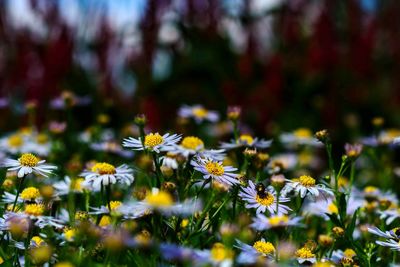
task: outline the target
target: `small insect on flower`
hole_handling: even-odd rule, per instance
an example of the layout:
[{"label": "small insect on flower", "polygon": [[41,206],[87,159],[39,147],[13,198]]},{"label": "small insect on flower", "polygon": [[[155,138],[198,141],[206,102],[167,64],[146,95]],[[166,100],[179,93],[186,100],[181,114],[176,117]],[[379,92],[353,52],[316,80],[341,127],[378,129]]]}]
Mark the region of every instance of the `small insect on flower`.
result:
[{"label": "small insect on flower", "polygon": [[286,215],[273,215],[269,217],[267,217],[262,214],[257,214],[255,218],[253,218],[253,222],[250,226],[255,229],[259,231],[267,230],[273,228],[285,227],[292,226],[303,226],[300,222],[302,218],[303,217],[290,217]]},{"label": "small insect on flower", "polygon": [[254,139],[251,135],[247,134],[243,134],[239,136],[238,140],[233,140],[232,138],[231,142],[227,143],[222,141],[220,147],[224,149],[233,149],[241,147],[251,147],[260,149],[264,149],[270,147],[272,140],[257,139],[259,138],[255,137]]},{"label": "small insect on flower", "polygon": [[287,179],[287,183],[283,189],[282,190],[282,194],[285,195],[292,191],[293,191],[302,198],[309,196],[313,199],[314,199],[320,195],[320,193],[326,196],[333,195],[333,191],[321,184],[316,184],[316,180],[310,176],[306,175],[303,175],[299,177],[299,178],[291,180]]},{"label": "small insect on flower", "polygon": [[218,181],[219,182],[228,185],[241,184],[237,178],[238,175],[234,173],[237,169],[233,167],[229,166],[224,166],[221,161],[217,161],[210,159],[197,157],[191,161],[191,165],[195,168],[194,169],[202,173],[204,179],[209,180],[209,179]]},{"label": "small insect on flower", "polygon": [[122,165],[116,168],[115,166],[109,163],[104,162],[100,162],[93,165],[91,169],[83,172],[80,176],[85,178],[84,186],[88,185],[98,190],[100,189],[102,185],[105,186],[110,184],[114,184],[118,183],[128,185],[128,186],[134,181],[133,170],[126,165]]},{"label": "small insect on flower", "polygon": [[167,133],[161,136],[159,133],[148,133],[144,138],[144,140],[141,139],[141,137],[137,138],[129,137],[123,140],[123,147],[131,148],[134,150],[147,150],[153,152],[159,153],[162,151],[169,151],[173,150],[181,138],[181,136],[177,134],[169,135],[171,134]]},{"label": "small insect on flower", "polygon": [[189,106],[185,105],[180,108],[178,112],[178,116],[182,118],[188,119],[192,118],[197,123],[202,123],[203,121],[216,122],[219,120],[219,116],[217,112],[205,109],[202,105],[197,105]]},{"label": "small insect on flower", "polygon": [[255,264],[260,258],[261,257],[265,257],[268,259],[273,259],[275,255],[275,248],[273,244],[269,242],[266,242],[264,238],[260,239],[262,240],[257,241],[251,246],[242,242],[238,240],[236,240],[237,245],[234,247],[236,247],[241,250],[241,252],[236,259],[239,264],[248,265]]},{"label": "small insect on flower", "polygon": [[[256,213],[264,213],[268,208],[269,214],[287,214],[291,209],[285,205],[281,205],[280,203],[289,202],[291,199],[280,196],[278,200],[277,199],[275,190],[271,187],[266,188],[262,183],[255,185],[250,179],[248,187],[242,187],[242,192],[239,193],[239,195],[243,200],[247,202],[246,208],[256,208]],[[279,203],[277,211],[277,200]]]},{"label": "small insect on flower", "polygon": [[21,155],[21,156],[18,160],[10,159],[5,160],[2,165],[8,169],[8,171],[17,171],[17,177],[21,178],[28,174],[33,173],[47,177],[54,170],[58,168],[57,167],[49,164],[45,164],[45,160],[41,160],[33,154],[29,153],[26,153]]}]

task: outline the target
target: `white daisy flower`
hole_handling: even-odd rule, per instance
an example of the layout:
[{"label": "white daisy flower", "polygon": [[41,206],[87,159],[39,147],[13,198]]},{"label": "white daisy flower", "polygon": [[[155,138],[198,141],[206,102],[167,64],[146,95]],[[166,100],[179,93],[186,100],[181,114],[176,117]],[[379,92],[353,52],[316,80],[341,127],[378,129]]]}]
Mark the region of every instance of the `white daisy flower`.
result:
[{"label": "white daisy flower", "polygon": [[240,147],[252,147],[260,149],[264,149],[270,147],[272,140],[267,140],[255,138],[248,134],[242,134],[240,136],[237,141],[236,141],[232,139],[231,142],[227,143],[225,142],[221,142],[221,148],[226,149],[232,149]]},{"label": "white daisy flower", "polygon": [[279,200],[278,211],[277,208],[277,201],[276,194],[275,190],[271,186],[267,188],[261,183],[257,184],[257,187],[250,179],[248,187],[242,187],[242,192],[239,193],[239,195],[243,200],[247,202],[246,208],[255,208],[257,213],[263,213],[267,210],[272,214],[287,214],[291,209],[285,205],[281,205],[280,203],[289,202],[291,199],[279,196]]},{"label": "white daisy flower", "polygon": [[215,243],[210,250],[195,250],[196,259],[195,266],[200,266],[209,265],[219,267],[228,267],[233,266],[233,259],[234,255],[232,250],[226,247],[221,243]]},{"label": "white daisy flower", "polygon": [[176,158],[177,155],[172,153],[173,152],[168,152],[165,156],[161,157],[162,165],[162,166],[173,169],[174,170],[178,169],[179,164]]},{"label": "white daisy flower", "polygon": [[57,167],[49,164],[45,164],[45,160],[41,160],[31,153],[26,153],[21,155],[21,156],[18,160],[10,159],[5,160],[2,165],[8,169],[8,171],[17,171],[17,177],[21,178],[28,174],[32,173],[32,172],[46,177],[51,174],[53,170],[57,169]]},{"label": "white daisy flower", "polygon": [[236,259],[236,261],[240,264],[247,265],[251,265],[256,263],[260,258],[261,257],[265,257],[272,260],[275,256],[275,248],[273,244],[269,242],[266,242],[264,238],[260,239],[262,240],[257,241],[251,246],[242,242],[238,240],[236,240],[237,245],[234,246],[238,248],[242,251],[241,252]]},{"label": "white daisy flower", "polygon": [[329,214],[338,214],[338,208],[334,202],[334,198],[332,197],[325,198],[322,196],[318,196],[315,200],[309,199],[306,200],[302,207],[302,211],[304,215],[314,215],[320,217],[321,217],[326,220],[329,220],[329,216],[326,215]]},{"label": "white daisy flower", "polygon": [[302,247],[295,252],[295,256],[297,257],[297,261],[301,264],[306,263],[312,263],[312,264],[316,262],[316,256],[309,247]]},{"label": "white daisy flower", "polygon": [[207,149],[197,153],[197,157],[202,158],[206,158],[211,159],[215,161],[223,161],[226,155],[224,149]]},{"label": "white daisy flower", "polygon": [[77,178],[73,180],[71,180],[69,176],[65,176],[63,181],[60,181],[56,182],[52,185],[56,192],[55,196],[56,195],[59,196],[68,195],[71,191],[75,193],[82,193],[84,189],[85,190],[96,190],[93,188],[91,188],[89,184],[84,183],[85,179],[83,178]]},{"label": "white daisy flower", "polygon": [[215,122],[219,121],[219,116],[217,112],[208,110],[206,109],[201,105],[196,105],[190,106],[184,105],[179,109],[178,114],[179,117],[188,119],[192,118],[194,119],[196,123],[200,123],[204,121]]},{"label": "white daisy flower", "polygon": [[341,264],[342,261],[346,261],[346,259],[352,259],[356,256],[356,252],[352,249],[348,248],[344,250],[345,251],[338,249],[340,250],[337,250],[333,251],[332,255],[331,260],[337,264]]},{"label": "white daisy flower", "polygon": [[299,128],[289,133],[285,133],[281,134],[280,139],[280,140],[283,144],[292,145],[308,145],[318,147],[320,147],[324,145],[316,139],[313,135],[312,131],[310,129],[304,128]]},{"label": "white daisy flower", "polygon": [[307,196],[311,197],[313,199],[321,194],[326,197],[330,195],[333,195],[333,192],[328,188],[321,184],[316,184],[316,183],[315,179],[310,176],[306,175],[303,175],[297,179],[290,180],[286,178],[287,182],[285,186],[282,190],[282,194],[285,195],[293,191],[298,195],[299,194],[301,198],[303,198]]},{"label": "white daisy flower", "polygon": [[142,201],[138,202],[132,204],[133,207],[141,207],[149,212],[155,210],[167,215],[179,215],[186,216],[194,214],[196,212],[201,210],[202,206],[201,202],[197,200],[187,200],[181,203],[176,203],[173,198],[171,194],[165,191],[160,190],[157,188],[152,188],[151,193],[147,194],[146,198]]},{"label": "white daisy flower", "polygon": [[176,134],[171,135],[167,133],[162,136],[158,133],[150,133],[145,136],[142,144],[141,136],[136,139],[132,137],[127,137],[129,138],[124,139],[123,144],[124,147],[131,148],[134,150],[147,150],[158,153],[162,151],[169,151],[174,150],[176,144],[181,138],[181,136]]},{"label": "white daisy flower", "polygon": [[294,153],[286,153],[284,154],[279,154],[271,158],[267,166],[269,173],[278,173],[282,171],[293,170],[291,169],[295,168],[298,163],[298,155]]},{"label": "white daisy flower", "polygon": [[220,183],[230,185],[238,184],[240,183],[237,178],[237,174],[232,173],[238,169],[230,166],[225,166],[219,161],[215,161],[211,159],[205,159],[197,157],[191,161],[191,165],[195,168],[194,169],[202,173],[205,180],[211,179],[217,181]]},{"label": "white daisy flower", "polygon": [[371,227],[373,228],[368,228],[368,232],[369,232],[378,236],[387,239],[384,241],[376,241],[376,244],[383,246],[388,247],[394,250],[400,251],[400,246],[399,242],[400,238],[400,228],[398,227],[393,229],[389,231],[385,231],[385,232],[382,231],[376,227]]},{"label": "white daisy flower", "polygon": [[380,214],[380,219],[385,220],[386,224],[388,225],[392,223],[395,219],[400,218],[400,209],[398,208],[393,208],[395,209],[390,209],[382,211],[378,211],[379,216]]},{"label": "white daisy flower", "polygon": [[176,146],[176,152],[182,155],[187,158],[189,155],[193,155],[203,150],[204,150],[204,142],[199,138],[195,136],[188,136],[183,138],[179,145]]},{"label": "white daisy flower", "polygon": [[102,142],[92,143],[90,145],[90,148],[96,151],[101,151],[109,153],[113,153],[125,158],[129,158],[133,156],[133,152],[131,151],[123,150],[123,147],[122,149],[121,145],[114,141],[106,141]]},{"label": "white daisy flower", "polygon": [[117,168],[111,164],[104,162],[97,163],[89,170],[84,171],[81,176],[85,178],[84,186],[88,185],[96,189],[100,189],[102,185],[106,186],[106,185],[119,183],[124,184],[128,186],[134,181],[133,170],[126,165],[122,165]]},{"label": "white daisy flower", "polygon": [[255,218],[253,218],[253,222],[250,226],[258,231],[268,230],[268,229],[280,227],[295,226],[301,226],[303,225],[298,222],[300,222],[302,218],[300,217],[295,217],[291,218],[286,215],[273,215],[269,217],[267,217],[262,214],[257,214]]}]

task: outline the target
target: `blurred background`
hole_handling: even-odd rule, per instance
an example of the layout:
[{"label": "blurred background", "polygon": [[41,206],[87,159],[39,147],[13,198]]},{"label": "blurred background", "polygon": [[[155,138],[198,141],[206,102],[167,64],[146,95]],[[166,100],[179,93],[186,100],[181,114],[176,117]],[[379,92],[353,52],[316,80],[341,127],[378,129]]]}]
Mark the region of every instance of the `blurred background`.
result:
[{"label": "blurred background", "polygon": [[79,98],[82,105],[73,110],[76,123],[83,127],[91,123],[100,112],[111,116],[111,124],[118,126],[132,119],[137,113],[145,113],[149,119],[150,126],[156,130],[173,129],[178,108],[183,104],[199,104],[225,114],[228,106],[237,105],[242,107],[244,122],[257,134],[270,134],[279,130],[291,130],[304,126],[316,130],[323,128],[334,129],[339,136],[350,136],[361,130],[365,133],[371,133],[371,119],[376,116],[384,117],[386,126],[400,125],[400,72],[400,1],[394,0],[314,0],[57,0],[0,0],[0,128],[6,130],[20,127],[28,120],[27,109],[31,103],[37,106],[36,124],[40,127],[46,120],[57,118],[57,99],[66,91],[72,92]]}]

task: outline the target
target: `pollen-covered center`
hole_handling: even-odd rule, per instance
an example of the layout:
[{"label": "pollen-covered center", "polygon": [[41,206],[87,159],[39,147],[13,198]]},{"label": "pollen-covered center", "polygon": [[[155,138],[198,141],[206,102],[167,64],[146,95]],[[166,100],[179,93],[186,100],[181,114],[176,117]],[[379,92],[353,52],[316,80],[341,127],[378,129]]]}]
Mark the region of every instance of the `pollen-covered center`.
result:
[{"label": "pollen-covered center", "polygon": [[121,203],[123,202],[117,201],[110,201],[110,207],[112,211],[114,211],[123,204]]},{"label": "pollen-covered center", "polygon": [[209,173],[216,176],[222,176],[224,173],[225,172],[223,167],[221,163],[215,162],[210,162],[212,161],[205,163],[205,167],[208,173]]},{"label": "pollen-covered center", "polygon": [[174,203],[172,196],[167,192],[163,191],[159,191],[156,193],[152,193],[146,196],[146,199],[145,199],[148,204],[155,206],[159,206],[163,207],[170,206]]},{"label": "pollen-covered center", "polygon": [[25,213],[31,215],[35,216],[39,216],[43,214],[44,212],[44,205],[40,204],[29,204],[25,206]]},{"label": "pollen-covered center", "polygon": [[256,201],[260,204],[265,206],[269,206],[273,204],[274,202],[274,197],[273,195],[269,193],[266,193],[262,195],[258,194],[256,196]]},{"label": "pollen-covered center", "polygon": [[29,188],[25,188],[21,193],[20,197],[25,200],[29,200],[38,198],[40,195],[40,194],[39,190],[35,187],[27,187]]},{"label": "pollen-covered center", "polygon": [[182,147],[187,148],[185,149],[190,149],[195,150],[203,147],[204,145],[203,141],[199,138],[194,136],[188,136],[183,139],[181,143]]},{"label": "pollen-covered center", "polygon": [[286,224],[289,220],[288,216],[284,215],[280,216],[278,215],[274,216],[273,216],[268,219],[269,224],[273,226],[277,226],[283,223],[285,223]]},{"label": "pollen-covered center", "polygon": [[18,147],[22,146],[24,141],[23,142],[23,138],[20,135],[16,134],[17,135],[13,135],[8,138],[8,143],[10,147]]},{"label": "pollen-covered center", "polygon": [[257,250],[259,252],[265,254],[272,254],[275,250],[275,248],[272,243],[263,241],[256,241],[253,246],[253,248]]},{"label": "pollen-covered center", "polygon": [[116,172],[116,171],[115,167],[111,164],[103,162],[101,163],[97,163],[91,168],[92,172],[95,172],[101,175],[108,174],[115,174]]},{"label": "pollen-covered center", "polygon": [[247,134],[244,134],[239,137],[239,141],[242,143],[246,143],[248,145],[252,145],[254,141],[253,137],[252,136]]},{"label": "pollen-covered center", "polygon": [[163,143],[163,138],[160,134],[156,133],[155,134],[151,133],[145,136],[144,145],[152,148]]},{"label": "pollen-covered center", "polygon": [[298,258],[302,258],[304,259],[311,258],[315,257],[315,253],[314,255],[311,250],[308,248],[305,247],[298,249],[295,254]]},{"label": "pollen-covered center", "polygon": [[312,133],[309,129],[305,128],[300,128],[296,130],[293,133],[296,137],[301,138],[308,138],[312,137]]},{"label": "pollen-covered center", "polygon": [[38,165],[39,160],[36,156],[30,153],[24,153],[26,154],[22,154],[22,156],[17,160],[19,161],[21,165],[28,167],[34,167]]},{"label": "pollen-covered center", "polygon": [[232,258],[232,251],[226,248],[225,247],[223,244],[219,243],[215,243],[211,249],[210,254],[211,254],[211,258],[216,261],[223,261],[223,260]]},{"label": "pollen-covered center", "polygon": [[193,115],[199,118],[203,118],[207,116],[208,112],[206,109],[199,107],[198,108],[194,108],[192,112],[193,112]]},{"label": "pollen-covered center", "polygon": [[315,179],[310,176],[306,175],[302,175],[298,180],[300,183],[302,185],[306,187],[311,187],[315,185]]},{"label": "pollen-covered center", "polygon": [[333,203],[330,203],[327,208],[329,213],[332,214],[338,214],[338,210],[337,206]]}]

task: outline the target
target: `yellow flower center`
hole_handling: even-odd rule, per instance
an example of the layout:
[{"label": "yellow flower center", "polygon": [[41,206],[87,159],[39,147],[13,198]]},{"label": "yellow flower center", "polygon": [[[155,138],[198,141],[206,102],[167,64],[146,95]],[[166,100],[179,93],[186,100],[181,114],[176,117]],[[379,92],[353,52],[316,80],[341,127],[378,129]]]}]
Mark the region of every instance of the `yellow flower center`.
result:
[{"label": "yellow flower center", "polygon": [[22,199],[27,200],[35,199],[40,196],[40,193],[38,189],[34,187],[29,187],[25,189],[21,192],[21,195],[20,195]]},{"label": "yellow flower center", "polygon": [[338,214],[338,210],[337,206],[333,203],[331,203],[327,206],[329,207],[327,208],[330,214]]},{"label": "yellow flower center", "polygon": [[300,182],[300,184],[306,187],[311,187],[315,185],[315,179],[310,176],[306,175],[303,175],[299,177],[298,182]]},{"label": "yellow flower center", "polygon": [[155,134],[151,133],[145,136],[144,144],[146,147],[150,147],[152,148],[163,143],[163,138],[160,134],[156,133]]},{"label": "yellow flower center", "polygon": [[272,194],[268,193],[266,193],[265,196],[260,196],[258,193],[256,196],[256,201],[260,204],[265,206],[269,206],[273,204],[274,200],[274,198]]},{"label": "yellow flower center", "polygon": [[101,217],[99,224],[100,227],[104,227],[110,225],[111,223],[111,217],[107,215],[105,215]]},{"label": "yellow flower center", "polygon": [[76,191],[80,191],[78,192],[82,191],[82,182],[84,182],[84,179],[82,178],[78,178],[74,180],[71,183],[71,189]]},{"label": "yellow flower center", "polygon": [[270,217],[268,220],[269,224],[272,226],[278,226],[283,223],[286,224],[289,220],[288,216],[284,215],[280,216],[278,215],[277,215]]},{"label": "yellow flower center", "polygon": [[223,244],[219,243],[215,243],[212,248],[210,252],[211,254],[211,258],[217,262],[222,261],[226,259],[231,259],[233,255],[232,251],[226,248],[225,247]]},{"label": "yellow flower center", "polygon": [[266,254],[272,254],[275,250],[275,248],[272,243],[268,242],[260,241],[256,241],[253,246],[258,252]]},{"label": "yellow flower center", "polygon": [[356,256],[356,254],[354,250],[347,248],[349,249],[346,249],[343,253],[344,257],[349,258],[354,258],[352,257]]},{"label": "yellow flower center", "polygon": [[37,245],[39,246],[47,244],[45,242],[41,237],[37,236],[33,236],[31,239],[32,242],[33,240],[36,244]]},{"label": "yellow flower center", "polygon": [[311,253],[313,252],[308,248],[304,247],[300,249],[298,249],[295,253],[295,255],[299,258],[308,259],[306,258],[311,258],[315,257],[315,254]]},{"label": "yellow flower center", "polygon": [[64,236],[67,241],[73,241],[73,240],[75,236],[75,229],[70,228],[66,228],[64,231]]},{"label": "yellow flower center", "polygon": [[309,129],[305,128],[300,128],[296,130],[293,133],[295,137],[302,138],[308,138],[312,137],[312,133]]},{"label": "yellow flower center", "polygon": [[210,161],[205,164],[205,167],[208,173],[209,173],[216,176],[222,176],[224,173],[225,172],[223,167],[221,163],[216,162],[212,162]]},{"label": "yellow flower center", "polygon": [[36,139],[38,140],[36,141],[40,144],[44,144],[48,142],[48,136],[45,134],[39,134]]},{"label": "yellow flower center", "polygon": [[25,207],[25,213],[31,215],[35,216],[39,216],[43,214],[44,212],[44,205],[40,204],[27,204]]},{"label": "yellow flower center", "polygon": [[123,204],[119,201],[110,201],[110,207],[112,211],[116,210],[116,209],[122,205]]},{"label": "yellow flower center", "polygon": [[365,193],[373,193],[377,191],[377,188],[373,186],[367,186],[364,190]]},{"label": "yellow flower center", "polygon": [[253,137],[252,136],[247,134],[244,134],[239,137],[240,142],[245,143],[249,145],[252,145],[254,141]]},{"label": "yellow flower center", "polygon": [[8,142],[9,146],[14,147],[18,147],[22,146],[23,142],[23,140],[21,136],[17,134],[10,136],[8,140]]},{"label": "yellow flower center", "polygon": [[203,141],[197,137],[193,136],[188,136],[183,139],[181,143],[182,147],[183,147],[187,149],[195,150],[203,147],[204,145]]},{"label": "yellow flower center", "polygon": [[97,163],[91,168],[92,172],[96,172],[101,175],[108,174],[115,174],[116,172],[115,167],[112,165],[108,163],[103,162],[101,163]]},{"label": "yellow flower center", "polygon": [[22,154],[22,156],[17,160],[19,161],[21,165],[28,167],[34,167],[38,165],[39,160],[36,156],[30,153],[24,153],[26,154]]},{"label": "yellow flower center", "polygon": [[174,202],[172,196],[167,192],[163,191],[159,191],[156,193],[152,193],[146,196],[146,197],[145,201],[149,204],[153,206],[160,207],[164,207],[171,206]]},{"label": "yellow flower center", "polygon": [[199,118],[203,118],[207,116],[208,112],[206,109],[200,107],[198,108],[194,108],[193,110],[193,114],[194,116]]}]

